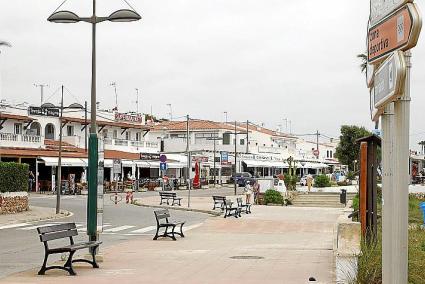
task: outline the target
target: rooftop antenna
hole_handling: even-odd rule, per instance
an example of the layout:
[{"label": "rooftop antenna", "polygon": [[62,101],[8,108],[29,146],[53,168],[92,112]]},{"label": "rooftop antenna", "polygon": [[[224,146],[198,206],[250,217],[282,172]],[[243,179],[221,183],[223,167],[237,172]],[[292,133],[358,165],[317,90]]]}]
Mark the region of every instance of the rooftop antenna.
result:
[{"label": "rooftop antenna", "polygon": [[136,103],[137,109],[136,113],[139,114],[139,89],[137,88],[135,88],[136,92]]},{"label": "rooftop antenna", "polygon": [[49,87],[49,85],[47,84],[35,84],[33,85],[37,88],[40,88],[40,107],[44,102],[44,89],[45,87]]},{"label": "rooftop antenna", "polygon": [[109,85],[113,87],[114,87],[115,99],[115,107],[112,109],[118,111],[118,105],[117,86],[116,82],[113,82]]}]

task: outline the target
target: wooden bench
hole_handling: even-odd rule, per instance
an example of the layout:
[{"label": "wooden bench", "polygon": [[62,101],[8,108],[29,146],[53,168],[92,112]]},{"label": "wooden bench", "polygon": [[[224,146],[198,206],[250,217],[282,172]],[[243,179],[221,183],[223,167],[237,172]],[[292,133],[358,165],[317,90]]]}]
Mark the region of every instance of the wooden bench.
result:
[{"label": "wooden bench", "polygon": [[241,208],[237,206],[233,206],[233,202],[231,200],[227,199],[224,202],[224,207],[225,211],[224,218],[234,215],[235,218],[241,217]]},{"label": "wooden bench", "polygon": [[177,197],[177,194],[174,192],[159,192],[159,194],[161,198],[160,205],[164,204],[163,203],[163,200],[166,200],[167,205],[171,205],[169,204],[169,200],[172,200],[172,202],[171,206],[177,205],[181,206],[181,202],[182,198],[181,197]]},{"label": "wooden bench", "polygon": [[[95,268],[99,268],[99,267],[96,261],[95,254],[97,249],[102,242],[94,241],[74,243],[73,237],[77,236],[78,234],[75,223],[67,223],[63,224],[49,226],[39,227],[37,229],[41,242],[43,242],[45,250],[45,255],[42,267],[38,273],[40,275],[44,275],[46,271],[53,269],[61,269],[67,271],[71,275],[76,275],[76,274],[71,263],[80,262],[90,263]],[[64,266],[52,266],[46,267],[49,254],[58,254],[61,253],[70,253]],[[84,249],[89,247],[92,257],[92,261],[84,259],[73,259],[74,253],[78,250]],[[70,245],[61,246],[57,246],[53,248],[49,247],[49,241],[64,239],[69,238]]]},{"label": "wooden bench", "polygon": [[[213,211],[214,210],[217,208],[220,208],[223,212],[224,208],[224,203],[226,199],[224,196],[212,196],[214,203]],[[215,206],[218,205],[219,205],[219,207]]]},{"label": "wooden bench", "polygon": [[241,211],[245,209],[244,213],[245,212],[247,214],[251,214],[251,205],[250,203],[244,204],[243,205],[243,201],[242,198],[237,198],[237,202],[238,206],[241,210]]},{"label": "wooden bench", "polygon": [[[179,221],[170,221],[170,214],[167,208],[163,210],[160,210],[154,211],[155,219],[156,217],[157,228],[155,236],[152,240],[157,240],[159,236],[160,237],[169,237],[175,241],[176,241],[175,235],[178,235],[182,237],[185,237],[182,230],[185,223],[183,220],[183,222]],[[163,234],[159,235],[159,232],[161,228],[165,228],[165,230]],[[179,226],[180,228],[180,232],[176,232],[175,229]],[[168,231],[169,228],[171,228],[171,231]]]}]

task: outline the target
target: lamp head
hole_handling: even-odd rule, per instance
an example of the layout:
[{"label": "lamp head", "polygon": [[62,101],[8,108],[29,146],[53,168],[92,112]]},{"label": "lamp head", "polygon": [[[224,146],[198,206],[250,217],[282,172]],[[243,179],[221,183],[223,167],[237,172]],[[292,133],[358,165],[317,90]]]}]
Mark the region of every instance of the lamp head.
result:
[{"label": "lamp head", "polygon": [[81,19],[77,14],[76,14],[70,11],[58,11],[49,16],[48,21],[56,23],[76,23],[82,20]]},{"label": "lamp head", "polygon": [[121,9],[112,13],[107,19],[108,21],[115,22],[128,22],[137,21],[141,19],[141,16],[136,12],[132,10],[126,9]]}]

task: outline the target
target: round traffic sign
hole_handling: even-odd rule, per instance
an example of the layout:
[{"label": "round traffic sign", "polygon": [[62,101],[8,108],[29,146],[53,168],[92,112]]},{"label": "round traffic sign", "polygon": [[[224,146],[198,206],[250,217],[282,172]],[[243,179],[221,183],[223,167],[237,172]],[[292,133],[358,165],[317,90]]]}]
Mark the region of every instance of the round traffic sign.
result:
[{"label": "round traffic sign", "polygon": [[318,149],[317,149],[313,150],[314,157],[315,155],[316,157],[319,156],[320,153]]},{"label": "round traffic sign", "polygon": [[165,155],[160,155],[160,160],[163,164],[164,163],[167,161],[167,156]]}]

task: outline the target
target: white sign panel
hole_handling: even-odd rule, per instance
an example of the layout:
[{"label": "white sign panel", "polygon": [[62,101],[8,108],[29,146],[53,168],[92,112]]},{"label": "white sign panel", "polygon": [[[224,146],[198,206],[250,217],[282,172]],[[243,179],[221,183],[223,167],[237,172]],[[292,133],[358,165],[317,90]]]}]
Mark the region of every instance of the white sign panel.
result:
[{"label": "white sign panel", "polygon": [[391,13],[405,4],[411,2],[413,2],[413,0],[371,0],[370,3],[370,19],[372,26],[376,24],[381,20],[383,19]]},{"label": "white sign panel", "polygon": [[376,108],[380,108],[385,107],[385,105],[397,99],[402,94],[403,90],[406,72],[406,66],[403,53],[399,51],[395,52],[383,62],[375,73],[374,84],[374,102]]}]

